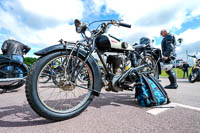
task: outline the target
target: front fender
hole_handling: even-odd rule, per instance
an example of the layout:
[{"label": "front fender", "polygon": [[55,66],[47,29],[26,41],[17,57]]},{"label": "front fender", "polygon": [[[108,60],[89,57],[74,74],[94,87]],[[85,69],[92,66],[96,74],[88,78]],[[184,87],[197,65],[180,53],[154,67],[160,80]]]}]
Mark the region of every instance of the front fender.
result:
[{"label": "front fender", "polygon": [[50,46],[41,50],[38,51],[34,53],[35,55],[40,56],[44,56],[50,53],[56,52],[57,51],[61,51],[65,50],[65,48],[63,44],[58,44],[56,45]]}]

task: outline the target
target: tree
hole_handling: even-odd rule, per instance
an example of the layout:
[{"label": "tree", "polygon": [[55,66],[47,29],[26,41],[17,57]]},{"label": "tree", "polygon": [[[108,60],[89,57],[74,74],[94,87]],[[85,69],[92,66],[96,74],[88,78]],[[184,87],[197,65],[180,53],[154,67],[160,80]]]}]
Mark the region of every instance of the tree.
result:
[{"label": "tree", "polygon": [[37,59],[38,58],[26,57],[24,59],[24,63],[28,65],[30,67]]}]

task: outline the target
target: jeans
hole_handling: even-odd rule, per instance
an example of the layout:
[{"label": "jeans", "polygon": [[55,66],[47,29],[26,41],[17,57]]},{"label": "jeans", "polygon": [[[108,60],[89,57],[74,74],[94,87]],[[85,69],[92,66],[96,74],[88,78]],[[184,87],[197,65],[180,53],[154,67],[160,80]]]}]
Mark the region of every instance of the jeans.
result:
[{"label": "jeans", "polygon": [[[11,55],[11,59],[12,59],[20,63],[23,63],[23,57],[20,55]],[[18,78],[23,78],[23,72],[19,67],[15,67],[17,74]],[[4,70],[11,71],[13,71],[14,67],[12,66],[7,66],[7,68],[6,66]]]},{"label": "jeans", "polygon": [[183,78],[185,78],[185,74],[186,72],[188,78],[188,70],[182,72],[184,72]]}]

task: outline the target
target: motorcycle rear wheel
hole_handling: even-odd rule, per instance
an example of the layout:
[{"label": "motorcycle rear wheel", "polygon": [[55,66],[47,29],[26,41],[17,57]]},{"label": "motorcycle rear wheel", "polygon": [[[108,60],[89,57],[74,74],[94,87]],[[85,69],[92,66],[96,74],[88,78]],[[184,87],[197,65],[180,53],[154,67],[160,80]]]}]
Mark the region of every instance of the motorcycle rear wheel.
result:
[{"label": "motorcycle rear wheel", "polygon": [[[26,69],[19,64],[15,63],[10,63],[9,66],[12,66],[13,68],[13,70],[11,71],[5,71],[4,68],[8,66],[8,64],[7,63],[3,63],[1,64],[0,65],[0,72],[1,70],[0,75],[0,79],[16,78],[18,78],[18,74],[19,74],[16,70],[15,68],[17,67],[21,69],[23,72],[23,77],[26,77],[28,72],[27,71]],[[17,89],[21,87],[25,84],[25,81],[23,80],[19,80],[19,81],[11,85],[4,85],[0,86],[1,89],[8,90],[8,91]]]},{"label": "motorcycle rear wheel", "polygon": [[[87,63],[84,67],[88,72],[88,77],[91,79],[83,84],[77,80],[75,81],[76,85],[70,84],[68,84],[70,77],[69,79],[64,77],[65,69],[68,75],[72,74],[70,73],[72,69],[72,68],[76,68],[73,65],[73,55],[71,56],[72,60],[67,63],[63,62],[67,59],[69,59],[69,55],[66,56],[66,52],[56,52],[48,55],[40,59],[32,65],[28,77],[26,84],[26,96],[29,103],[32,108],[36,113],[45,118],[50,120],[57,121],[65,120],[74,117],[78,115],[87,108],[87,107],[93,99],[94,95],[91,91],[86,88],[88,88],[92,89],[93,87],[93,75],[92,71],[90,67]],[[58,80],[58,84],[54,84],[53,82],[49,82],[45,84],[41,84],[40,81],[40,76],[42,72],[51,62],[56,60],[60,62],[60,66],[62,66],[62,72],[59,73],[63,73],[59,79],[55,75],[57,82]],[[80,61],[80,64],[83,63],[83,57],[79,56],[77,61]],[[80,87],[85,87],[85,89],[84,89]]]},{"label": "motorcycle rear wheel", "polygon": [[[159,69],[157,63],[157,62],[153,56],[149,54],[147,54],[142,58],[147,62],[145,62],[141,60],[140,61],[140,65],[148,63],[148,65],[150,65],[153,69],[151,75],[152,73],[152,76],[156,77],[154,78],[159,78]],[[142,71],[144,72],[148,72],[152,70],[147,66],[148,67],[145,67]]]}]

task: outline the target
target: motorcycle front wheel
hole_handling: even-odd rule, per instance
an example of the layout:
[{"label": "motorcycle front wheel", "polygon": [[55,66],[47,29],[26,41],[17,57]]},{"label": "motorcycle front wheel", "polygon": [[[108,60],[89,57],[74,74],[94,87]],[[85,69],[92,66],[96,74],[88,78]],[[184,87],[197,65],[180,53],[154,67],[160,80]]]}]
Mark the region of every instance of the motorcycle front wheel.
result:
[{"label": "motorcycle front wheel", "polygon": [[[71,56],[67,55],[66,56],[66,52],[56,52],[48,55],[40,59],[34,63],[30,70],[26,84],[26,96],[29,103],[33,110],[41,116],[47,119],[55,121],[65,120],[74,117],[78,115],[87,108],[87,107],[93,99],[94,95],[91,90],[93,87],[93,74],[90,66],[86,63],[82,68],[87,71],[86,76],[90,79],[81,82],[77,79],[73,82],[71,82],[72,75],[73,71],[71,70],[75,69],[74,74],[76,75],[79,66],[83,63],[84,57],[80,56],[77,58],[72,54]],[[59,67],[61,67],[60,72],[55,72],[50,76],[56,77],[57,85],[52,80],[46,83],[41,83],[40,80],[41,75],[45,75],[44,70],[47,68],[51,69],[50,64],[55,61],[59,63]],[[56,75],[59,74],[59,76]]]}]

